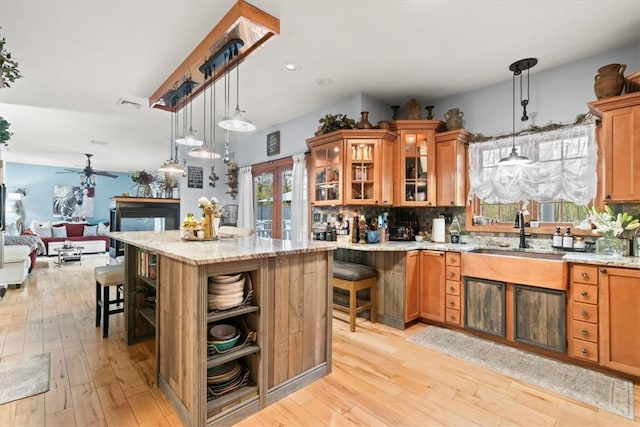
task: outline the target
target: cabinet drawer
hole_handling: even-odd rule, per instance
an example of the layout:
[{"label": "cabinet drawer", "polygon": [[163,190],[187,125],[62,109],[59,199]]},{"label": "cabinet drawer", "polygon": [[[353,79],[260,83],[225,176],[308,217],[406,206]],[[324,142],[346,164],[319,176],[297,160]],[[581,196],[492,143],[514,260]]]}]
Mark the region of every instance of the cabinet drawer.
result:
[{"label": "cabinet drawer", "polygon": [[446,252],[445,255],[445,262],[447,266],[455,266],[459,267],[461,264],[461,254],[457,252]]},{"label": "cabinet drawer", "polygon": [[460,281],[460,267],[458,267],[446,266],[446,278],[447,280],[456,281]]},{"label": "cabinet drawer", "polygon": [[578,358],[595,362],[599,361],[598,360],[598,345],[595,343],[578,339],[573,338],[572,340],[573,348],[572,352],[572,356]]},{"label": "cabinet drawer", "polygon": [[450,295],[446,295],[445,300],[445,305],[447,309],[451,309],[460,310],[460,296]]},{"label": "cabinet drawer", "polygon": [[574,283],[572,287],[572,300],[575,302],[580,302],[590,304],[597,304],[598,294],[598,287],[596,286],[585,284]]},{"label": "cabinet drawer", "polygon": [[572,320],[571,328],[572,330],[572,338],[598,343],[598,326],[597,324],[585,322],[577,320]]},{"label": "cabinet drawer", "polygon": [[591,323],[598,323],[598,316],[597,305],[581,303],[577,302],[572,302],[572,319],[583,321]]},{"label": "cabinet drawer", "polygon": [[461,317],[460,312],[459,310],[451,309],[447,308],[445,311],[446,314],[445,319],[446,323],[456,324],[457,325],[461,325]]},{"label": "cabinet drawer", "polygon": [[461,282],[457,281],[446,280],[446,284],[445,291],[446,294],[455,295],[460,295],[460,283]]},{"label": "cabinet drawer", "polygon": [[577,265],[573,265],[571,271],[571,278],[572,282],[587,283],[587,284],[598,285],[598,266],[583,265],[579,264]]}]

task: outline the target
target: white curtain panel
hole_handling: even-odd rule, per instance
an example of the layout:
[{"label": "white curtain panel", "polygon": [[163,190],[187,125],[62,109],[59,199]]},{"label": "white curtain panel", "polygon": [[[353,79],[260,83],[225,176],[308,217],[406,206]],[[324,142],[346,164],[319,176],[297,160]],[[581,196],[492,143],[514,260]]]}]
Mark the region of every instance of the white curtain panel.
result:
[{"label": "white curtain panel", "polygon": [[488,203],[515,203],[521,200],[532,199],[541,202],[546,202],[563,200],[586,206],[595,196],[597,180],[596,176],[597,148],[595,136],[595,125],[591,123],[544,132],[522,135],[515,138],[515,143],[518,154],[525,156],[532,160],[531,164],[506,166],[498,163],[500,159],[508,156],[512,148],[513,140],[510,136],[496,140],[472,144],[469,149],[470,199],[475,196]]},{"label": "white curtain panel", "polygon": [[304,153],[293,155],[292,188],[291,213],[291,240],[303,242],[308,240],[308,200],[307,177],[306,159]]},{"label": "white curtain panel", "polygon": [[238,213],[237,226],[246,228],[255,229],[254,212],[253,178],[251,171],[251,166],[247,166],[239,169],[238,194]]}]

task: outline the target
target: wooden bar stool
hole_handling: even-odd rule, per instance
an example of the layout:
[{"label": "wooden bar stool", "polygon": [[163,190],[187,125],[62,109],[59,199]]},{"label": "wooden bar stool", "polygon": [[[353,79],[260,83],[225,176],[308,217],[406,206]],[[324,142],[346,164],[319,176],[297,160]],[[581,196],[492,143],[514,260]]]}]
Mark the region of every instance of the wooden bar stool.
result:
[{"label": "wooden bar stool", "polygon": [[[349,303],[347,307],[334,302],[332,308],[349,313],[350,318],[349,322],[351,332],[355,332],[356,320],[356,314],[365,310],[369,310],[371,323],[376,323],[377,319],[376,306],[376,298],[377,294],[376,289],[377,275],[376,270],[368,266],[340,261],[334,261],[333,266],[333,278],[332,285],[334,289],[341,289],[349,292]],[[370,289],[370,301],[357,299],[357,292],[365,289]]]},{"label": "wooden bar stool", "polygon": [[[124,291],[125,279],[124,264],[108,265],[95,267],[94,272],[96,284],[96,327],[99,327],[102,319],[103,326],[103,338],[108,337],[109,321],[109,315],[124,312]],[[115,299],[110,299],[110,286],[116,286],[116,292]],[[112,309],[111,306],[116,304],[117,308]]]}]

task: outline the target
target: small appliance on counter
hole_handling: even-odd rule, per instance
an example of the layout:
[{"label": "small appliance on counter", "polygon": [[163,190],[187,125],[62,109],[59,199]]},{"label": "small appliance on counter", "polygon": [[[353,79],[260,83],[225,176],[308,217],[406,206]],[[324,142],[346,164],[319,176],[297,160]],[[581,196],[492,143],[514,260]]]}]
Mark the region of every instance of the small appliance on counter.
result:
[{"label": "small appliance on counter", "polygon": [[432,225],[432,235],[431,239],[433,242],[444,243],[445,241],[445,218],[434,218]]}]

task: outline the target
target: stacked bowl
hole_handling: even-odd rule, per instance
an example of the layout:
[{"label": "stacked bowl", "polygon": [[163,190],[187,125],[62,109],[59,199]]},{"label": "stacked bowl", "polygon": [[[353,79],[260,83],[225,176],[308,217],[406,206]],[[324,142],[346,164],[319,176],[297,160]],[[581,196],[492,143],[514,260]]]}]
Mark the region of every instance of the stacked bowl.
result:
[{"label": "stacked bowl", "polygon": [[224,352],[235,346],[242,333],[235,326],[227,324],[216,324],[210,327],[207,345],[210,350],[214,349],[216,353]]},{"label": "stacked bowl", "polygon": [[245,294],[244,290],[246,277],[244,273],[227,275],[218,275],[209,277],[208,282],[208,306],[209,310],[224,310],[236,307],[242,304],[244,300]]},{"label": "stacked bowl", "polygon": [[246,378],[246,371],[237,360],[233,360],[224,364],[212,367],[207,370],[207,382],[210,393],[216,396],[223,394],[236,389],[242,385]]}]

